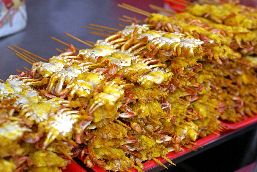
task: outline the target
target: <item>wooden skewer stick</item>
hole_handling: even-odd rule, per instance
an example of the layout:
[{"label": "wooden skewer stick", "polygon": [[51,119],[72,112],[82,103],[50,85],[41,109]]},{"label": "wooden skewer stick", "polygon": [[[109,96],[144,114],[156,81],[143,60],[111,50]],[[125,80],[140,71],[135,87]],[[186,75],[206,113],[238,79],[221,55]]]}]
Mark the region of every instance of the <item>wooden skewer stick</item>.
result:
[{"label": "wooden skewer stick", "polygon": [[120,7],[124,9],[126,9],[133,12],[143,15],[148,17],[152,14],[150,12],[143,10],[128,4],[124,3],[120,4],[118,4],[118,7]]},{"label": "wooden skewer stick", "polygon": [[176,166],[176,164],[171,161],[168,157],[164,156],[162,158],[164,159],[172,165]]},{"label": "wooden skewer stick", "polygon": [[18,57],[30,64],[36,63],[30,59],[23,54],[19,53],[15,53]]},{"label": "wooden skewer stick", "polygon": [[30,71],[30,69],[26,67],[23,68],[27,71]]},{"label": "wooden skewer stick", "polygon": [[119,20],[126,23],[131,23],[129,24],[134,23],[132,20],[122,18],[118,18],[118,20]]},{"label": "wooden skewer stick", "polygon": [[68,43],[61,40],[55,37],[51,37],[51,39],[55,41],[68,47],[70,45]]},{"label": "wooden skewer stick", "polygon": [[16,72],[21,73],[22,71],[18,69],[16,69]]},{"label": "wooden skewer stick", "polygon": [[115,31],[108,30],[103,28],[99,28],[90,26],[86,26],[83,28],[86,28],[92,31],[105,32],[112,34],[116,33],[115,32]]},{"label": "wooden skewer stick", "polygon": [[64,34],[69,37],[77,41],[90,47],[91,47],[93,46],[85,41],[81,40],[81,39],[69,33],[65,32]]},{"label": "wooden skewer stick", "polygon": [[167,169],[168,169],[161,161],[155,158],[152,159],[159,165]]},{"label": "wooden skewer stick", "polygon": [[[51,39],[59,43],[68,47],[70,46],[70,44],[59,39],[55,37],[50,37]],[[74,46],[77,51],[79,50]]]},{"label": "wooden skewer stick", "polygon": [[107,29],[105,30],[119,31],[117,28],[114,28],[107,26],[96,24],[89,24],[89,26],[93,27]]},{"label": "wooden skewer stick", "polygon": [[149,7],[154,10],[161,12],[170,13],[171,14],[176,12],[160,7],[152,4],[151,5],[150,3]]},{"label": "wooden skewer stick", "polygon": [[35,61],[29,58],[15,49],[11,46],[8,46],[8,48],[14,52],[15,52],[16,55],[23,60],[30,64],[33,64]]},{"label": "wooden skewer stick", "polygon": [[22,51],[27,54],[39,59],[45,61],[49,61],[47,60],[46,59],[31,52],[21,47],[16,45],[15,47],[14,45],[15,48],[20,50],[21,51]]},{"label": "wooden skewer stick", "polygon": [[125,28],[127,26],[121,23],[119,23],[118,26],[122,28]]},{"label": "wooden skewer stick", "polygon": [[121,16],[126,19],[128,19],[137,23],[140,21],[139,19],[135,17],[131,17],[126,15]]},{"label": "wooden skewer stick", "polygon": [[139,23],[139,19],[137,19],[137,18],[124,15],[118,19],[120,20],[120,21],[128,23]]},{"label": "wooden skewer stick", "polygon": [[87,41],[89,40],[85,41],[93,46],[95,45],[95,43],[91,41]]},{"label": "wooden skewer stick", "polygon": [[61,53],[64,51],[59,48],[56,48],[57,51]]},{"label": "wooden skewer stick", "polygon": [[106,38],[107,37],[111,35],[109,34],[108,34],[97,32],[90,32],[90,34],[96,35],[100,37]]},{"label": "wooden skewer stick", "polygon": [[0,82],[3,83],[4,83],[4,80],[0,79]]},{"label": "wooden skewer stick", "polygon": [[35,62],[40,61],[36,58],[31,56],[27,53],[21,50],[17,47],[14,45],[11,47],[14,48],[16,50],[16,54],[17,52],[24,55],[25,56],[27,57],[25,58],[32,60],[30,61]]}]

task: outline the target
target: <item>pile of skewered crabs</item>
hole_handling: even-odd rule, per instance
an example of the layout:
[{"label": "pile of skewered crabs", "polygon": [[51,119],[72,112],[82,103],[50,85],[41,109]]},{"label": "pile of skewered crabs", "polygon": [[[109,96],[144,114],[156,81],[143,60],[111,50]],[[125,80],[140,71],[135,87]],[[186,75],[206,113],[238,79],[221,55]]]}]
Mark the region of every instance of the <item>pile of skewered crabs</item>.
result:
[{"label": "pile of skewered crabs", "polygon": [[257,113],[257,57],[257,13],[256,9],[234,4],[210,5],[200,5],[196,4],[188,7],[184,12],[167,16],[159,14],[150,14],[143,25],[132,24],[103,40],[98,40],[91,49],[84,49],[77,51],[71,44],[65,52],[51,58],[46,62],[35,62],[30,71],[23,72],[18,75],[12,75],[4,82],[0,83],[0,171],[30,171],[34,172],[59,171],[66,166],[73,157],[80,157],[88,167],[99,166],[106,170],[117,171],[125,171],[131,168],[136,168],[140,172],[143,168],[142,162],[152,159],[160,163],[157,157],[162,157],[172,164],[172,162],[164,156],[171,151],[180,151],[183,146],[190,147],[197,139],[204,137],[221,129],[220,121],[237,122]]}]

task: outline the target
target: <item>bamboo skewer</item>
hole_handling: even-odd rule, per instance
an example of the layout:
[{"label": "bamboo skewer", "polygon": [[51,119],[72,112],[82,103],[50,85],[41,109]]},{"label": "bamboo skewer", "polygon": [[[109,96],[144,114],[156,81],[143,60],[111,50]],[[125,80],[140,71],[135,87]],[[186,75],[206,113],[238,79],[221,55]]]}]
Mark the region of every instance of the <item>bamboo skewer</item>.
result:
[{"label": "bamboo skewer", "polygon": [[61,53],[64,51],[59,48],[56,48],[57,51]]},{"label": "bamboo skewer", "polygon": [[35,62],[39,61],[37,58],[32,56],[28,53],[24,51],[23,50],[23,49],[17,46],[12,46],[15,50],[16,48],[16,52],[20,52],[18,53],[22,54],[32,61]]},{"label": "bamboo skewer", "polygon": [[107,34],[114,34],[116,31],[107,30],[103,28],[98,28],[90,26],[86,27],[84,27],[91,31],[104,32]]},{"label": "bamboo skewer", "polygon": [[[66,46],[67,47],[71,46],[70,45],[70,43],[65,42],[57,38],[52,36],[51,38],[50,36],[51,39],[61,44]],[[74,46],[74,48],[77,50],[75,51],[79,51],[79,49]]]},{"label": "bamboo skewer", "polygon": [[88,41],[84,41],[87,42],[87,43],[92,45],[90,46],[94,46],[95,44],[95,43],[91,41],[86,40]]},{"label": "bamboo skewer", "polygon": [[84,27],[88,27],[89,26],[90,27],[101,28],[106,30],[119,31],[117,28],[113,28],[108,26],[105,26],[97,24],[89,24],[88,26],[84,26]]},{"label": "bamboo skewer", "polygon": [[170,14],[175,13],[175,12],[161,7],[151,4],[150,3],[149,7],[154,10],[161,12],[169,13]]},{"label": "bamboo skewer", "polygon": [[18,49],[23,52],[23,53],[35,58],[39,59],[43,61],[49,61],[47,60],[46,59],[31,52],[23,48],[16,45],[14,46],[12,47],[16,47],[14,48]]},{"label": "bamboo skewer", "polygon": [[28,57],[17,50],[13,47],[12,46],[8,46],[8,48],[14,52],[17,56],[25,61],[30,64],[33,64],[35,61],[36,63],[36,61]]},{"label": "bamboo skewer", "polygon": [[59,39],[55,37],[51,37],[51,39],[55,41],[68,47],[70,44]]},{"label": "bamboo skewer", "polygon": [[120,18],[119,19],[119,20],[127,23],[138,23],[141,21],[135,17],[131,17],[126,15],[124,15]]},{"label": "bamboo skewer", "polygon": [[90,34],[96,35],[100,37],[105,38],[111,35],[112,34],[108,34],[97,32],[90,32]]},{"label": "bamboo skewer", "polygon": [[21,73],[22,71],[18,69],[16,69],[16,72]]},{"label": "bamboo skewer", "polygon": [[26,67],[23,68],[27,71],[30,71],[30,69]]},{"label": "bamboo skewer", "polygon": [[127,26],[121,23],[119,23],[118,26],[122,28],[125,28]]},{"label": "bamboo skewer", "polygon": [[168,169],[161,161],[155,158],[152,159],[159,165],[167,169]]},{"label": "bamboo skewer", "polygon": [[126,19],[127,19],[137,22],[135,23],[139,23],[140,20],[139,19],[135,17],[131,17],[126,15],[121,16]]},{"label": "bamboo skewer", "polygon": [[147,17],[148,17],[152,14],[150,12],[143,10],[128,4],[124,3],[120,4],[118,4],[118,7],[120,7],[124,9],[126,9],[133,12],[143,15]]},{"label": "bamboo skewer", "polygon": [[77,41],[90,47],[92,47],[92,45],[85,41],[84,41],[77,37],[69,33],[65,32],[64,34],[69,37]]},{"label": "bamboo skewer", "polygon": [[172,165],[176,166],[176,164],[171,161],[168,157],[165,156],[161,157]]}]

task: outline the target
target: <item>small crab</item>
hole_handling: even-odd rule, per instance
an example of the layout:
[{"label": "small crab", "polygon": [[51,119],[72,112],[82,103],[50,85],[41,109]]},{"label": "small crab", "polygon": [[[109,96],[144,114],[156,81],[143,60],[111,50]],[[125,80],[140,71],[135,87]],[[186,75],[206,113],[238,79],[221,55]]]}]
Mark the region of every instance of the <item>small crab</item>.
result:
[{"label": "small crab", "polygon": [[184,51],[188,52],[189,55],[194,55],[194,50],[198,47],[204,43],[200,40],[193,38],[189,38],[185,37],[185,35],[177,33],[168,33],[170,34],[165,34],[161,37],[158,37],[154,38],[149,42],[160,48],[168,50],[173,50],[175,54],[175,55],[180,56]]},{"label": "small crab", "polygon": [[55,72],[59,72],[60,71],[64,68],[64,64],[62,62],[60,63],[49,63],[41,62],[37,62],[33,64],[31,72],[33,76],[38,77],[40,76],[45,77],[49,77],[55,73]]},{"label": "small crab", "polygon": [[116,48],[121,47],[125,42],[129,40],[130,36],[133,34],[141,34],[150,29],[148,25],[138,25],[132,24],[132,25],[125,27],[125,29],[113,35],[106,38],[105,41],[112,45]]},{"label": "small crab", "polygon": [[103,88],[103,91],[100,93],[96,94],[93,98],[92,102],[89,109],[89,113],[91,114],[98,108],[102,106],[110,107],[114,106],[117,101],[123,96],[124,92],[124,85],[122,84],[120,84],[120,80],[114,80],[107,83],[106,84]]},{"label": "small crab", "polygon": [[68,97],[71,99],[76,96],[79,97],[87,97],[93,93],[94,88],[101,84],[104,81],[105,77],[99,72],[91,72],[89,73],[83,73],[79,75],[78,76],[78,77],[71,82],[61,94],[68,94]]},{"label": "small crab", "polygon": [[135,81],[136,83],[138,79],[143,75],[149,72],[155,68],[161,67],[165,67],[165,64],[160,63],[158,60],[150,58],[142,59],[138,58],[134,60],[133,60],[131,65],[126,67],[125,67],[121,70],[124,76],[128,79],[134,82]]},{"label": "small crab", "polygon": [[13,141],[18,139],[22,137],[25,131],[26,132],[30,131],[30,129],[25,127],[22,127],[19,123],[18,121],[9,121],[0,125],[0,137],[3,137],[10,140],[14,140]]},{"label": "small crab", "polygon": [[67,138],[72,136],[73,126],[78,120],[79,118],[78,111],[69,109],[70,108],[63,108],[58,111],[53,115],[49,117],[49,119],[39,124],[40,130],[45,132],[47,134],[46,137],[45,142],[44,140],[43,147],[45,148],[52,142],[56,139],[59,138],[65,137]]},{"label": "small crab", "polygon": [[94,62],[96,61],[98,57],[107,56],[111,54],[116,51],[115,47],[112,45],[104,41],[101,40],[100,39],[92,49],[84,49],[80,50],[78,56],[82,56],[84,60],[88,61],[92,61]]},{"label": "small crab", "polygon": [[60,70],[62,71],[57,72],[51,76],[47,89],[50,93],[57,95],[60,95],[64,88],[64,85],[68,85],[72,80],[78,77],[78,75],[82,73],[87,71],[88,69],[87,63],[86,62],[85,66],[81,65],[77,65],[75,64],[67,68]]},{"label": "small crab", "polygon": [[154,85],[152,84],[157,84],[159,85],[169,80],[173,74],[172,73],[161,69],[156,68],[154,69],[150,72],[148,74],[144,75],[141,78],[140,77],[138,82],[146,88],[150,88]]},{"label": "small crab", "polygon": [[20,112],[20,116],[23,116],[30,121],[37,123],[39,123],[44,121],[48,119],[51,114],[51,113],[55,113],[57,111],[62,107],[60,106],[67,107],[69,106],[69,102],[68,101],[57,98],[54,98],[49,100],[44,100],[44,99],[38,102],[29,102],[23,105]]},{"label": "small crab", "polygon": [[110,62],[112,64],[114,64],[120,67],[123,67],[130,66],[132,62],[132,60],[136,58],[136,56],[135,58],[132,54],[122,51],[117,51],[108,56],[103,57],[102,61],[106,60]]}]

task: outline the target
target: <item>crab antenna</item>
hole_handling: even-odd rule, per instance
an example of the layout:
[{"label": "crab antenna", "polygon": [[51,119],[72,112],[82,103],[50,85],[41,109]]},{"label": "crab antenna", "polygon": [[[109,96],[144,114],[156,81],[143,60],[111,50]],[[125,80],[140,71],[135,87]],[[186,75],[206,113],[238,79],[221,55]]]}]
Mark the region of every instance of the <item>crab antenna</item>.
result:
[{"label": "crab antenna", "polygon": [[147,17],[148,17],[152,14],[149,12],[141,9],[125,3],[121,3],[123,4],[118,4],[118,7],[129,10],[130,11],[143,15]]},{"label": "crab antenna", "polygon": [[84,41],[77,37],[69,33],[65,32],[64,34],[69,37],[77,41],[90,47],[92,47],[92,45],[85,41]]}]

